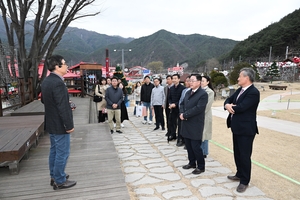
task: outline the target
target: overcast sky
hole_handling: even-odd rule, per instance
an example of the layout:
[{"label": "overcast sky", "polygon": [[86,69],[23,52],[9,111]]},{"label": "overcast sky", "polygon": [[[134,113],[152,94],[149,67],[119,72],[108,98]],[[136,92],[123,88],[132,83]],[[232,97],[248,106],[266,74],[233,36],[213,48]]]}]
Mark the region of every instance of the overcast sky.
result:
[{"label": "overcast sky", "polygon": [[162,29],[178,34],[188,35],[196,33],[197,34],[213,36],[220,38],[227,38],[237,40],[243,40],[254,33],[258,32],[272,23],[277,22],[285,16],[300,8],[300,0],[228,0],[97,0],[93,7],[89,7],[89,12],[98,11],[102,12],[94,17],[83,18],[71,23],[71,26],[85,29],[108,35],[118,35],[126,38],[131,37],[138,38],[150,35]]}]

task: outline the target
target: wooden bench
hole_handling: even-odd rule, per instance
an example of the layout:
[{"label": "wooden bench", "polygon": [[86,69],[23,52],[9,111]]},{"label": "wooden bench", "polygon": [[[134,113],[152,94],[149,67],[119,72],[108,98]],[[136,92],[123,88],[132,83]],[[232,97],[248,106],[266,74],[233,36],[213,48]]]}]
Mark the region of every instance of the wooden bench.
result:
[{"label": "wooden bench", "polygon": [[19,162],[24,158],[29,158],[29,149],[38,145],[39,136],[44,133],[44,117],[40,115],[35,116],[1,117],[0,120],[0,166],[8,166],[11,174],[18,174],[20,169],[19,168]]},{"label": "wooden bench", "polygon": [[271,85],[269,85],[269,89],[278,90],[286,90],[287,86]]}]

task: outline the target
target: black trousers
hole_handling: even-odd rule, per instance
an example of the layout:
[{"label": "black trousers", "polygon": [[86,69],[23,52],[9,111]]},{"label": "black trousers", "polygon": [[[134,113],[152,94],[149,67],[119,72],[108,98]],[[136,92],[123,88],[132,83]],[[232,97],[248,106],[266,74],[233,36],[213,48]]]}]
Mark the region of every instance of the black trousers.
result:
[{"label": "black trousers", "polygon": [[153,108],[154,106],[154,110],[156,122],[156,126],[158,129],[160,124],[162,128],[165,128],[164,118],[163,114],[163,110],[162,105],[154,105]]},{"label": "black trousers", "polygon": [[169,135],[173,137],[177,136],[176,135],[176,131],[178,131],[178,140],[183,140],[182,136],[181,135],[181,121],[179,117],[179,109],[175,108],[173,108],[170,113],[169,120],[169,128],[171,128],[167,131],[169,131]]},{"label": "black trousers", "polygon": [[[196,165],[198,169],[205,170],[205,161],[203,156],[203,152],[201,146],[202,141],[200,140],[193,140],[188,138],[184,138],[185,142],[185,144],[188,154],[189,164],[192,165]],[[197,161],[197,166],[196,164]]]},{"label": "black trousers", "polygon": [[169,133],[170,128],[169,125],[169,121],[170,109],[168,107],[168,103],[167,106],[165,109],[166,119],[167,130]]},{"label": "black trousers", "polygon": [[251,174],[251,157],[252,153],[253,143],[255,136],[256,135],[241,135],[233,134],[233,144],[234,158],[237,170],[236,175],[236,176],[240,178],[240,183],[246,185],[250,182]]}]

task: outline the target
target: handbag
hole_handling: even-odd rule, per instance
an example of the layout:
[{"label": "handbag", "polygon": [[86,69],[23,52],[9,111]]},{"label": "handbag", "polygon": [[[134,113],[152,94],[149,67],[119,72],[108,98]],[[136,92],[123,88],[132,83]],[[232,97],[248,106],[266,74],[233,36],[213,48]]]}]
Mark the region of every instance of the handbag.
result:
[{"label": "handbag", "polygon": [[[102,101],[102,97],[96,95],[94,91],[93,101],[96,102],[101,102]],[[101,95],[102,93],[100,92],[100,88],[98,84],[98,90]]]}]

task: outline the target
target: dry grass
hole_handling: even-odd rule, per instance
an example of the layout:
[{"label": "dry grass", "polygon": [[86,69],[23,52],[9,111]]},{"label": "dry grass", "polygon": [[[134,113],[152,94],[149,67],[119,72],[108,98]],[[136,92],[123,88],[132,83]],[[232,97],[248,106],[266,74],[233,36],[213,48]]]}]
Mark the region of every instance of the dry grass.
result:
[{"label": "dry grass", "polygon": [[[261,101],[265,98],[274,94],[282,94],[281,97],[281,102],[286,102],[290,101],[291,103],[294,102],[300,102],[300,93],[298,94],[293,94],[300,91],[300,83],[291,83],[277,82],[273,82],[272,85],[284,85],[288,86],[286,90],[272,90],[268,88],[269,83],[255,83],[255,86],[260,90],[261,100]],[[277,110],[270,110],[258,111],[258,115],[268,117],[295,122],[300,122],[300,106],[299,109]],[[213,107],[222,106],[223,106],[224,100],[223,98],[222,100],[218,94],[216,100],[213,104]],[[235,86],[236,90],[239,86]]]}]

